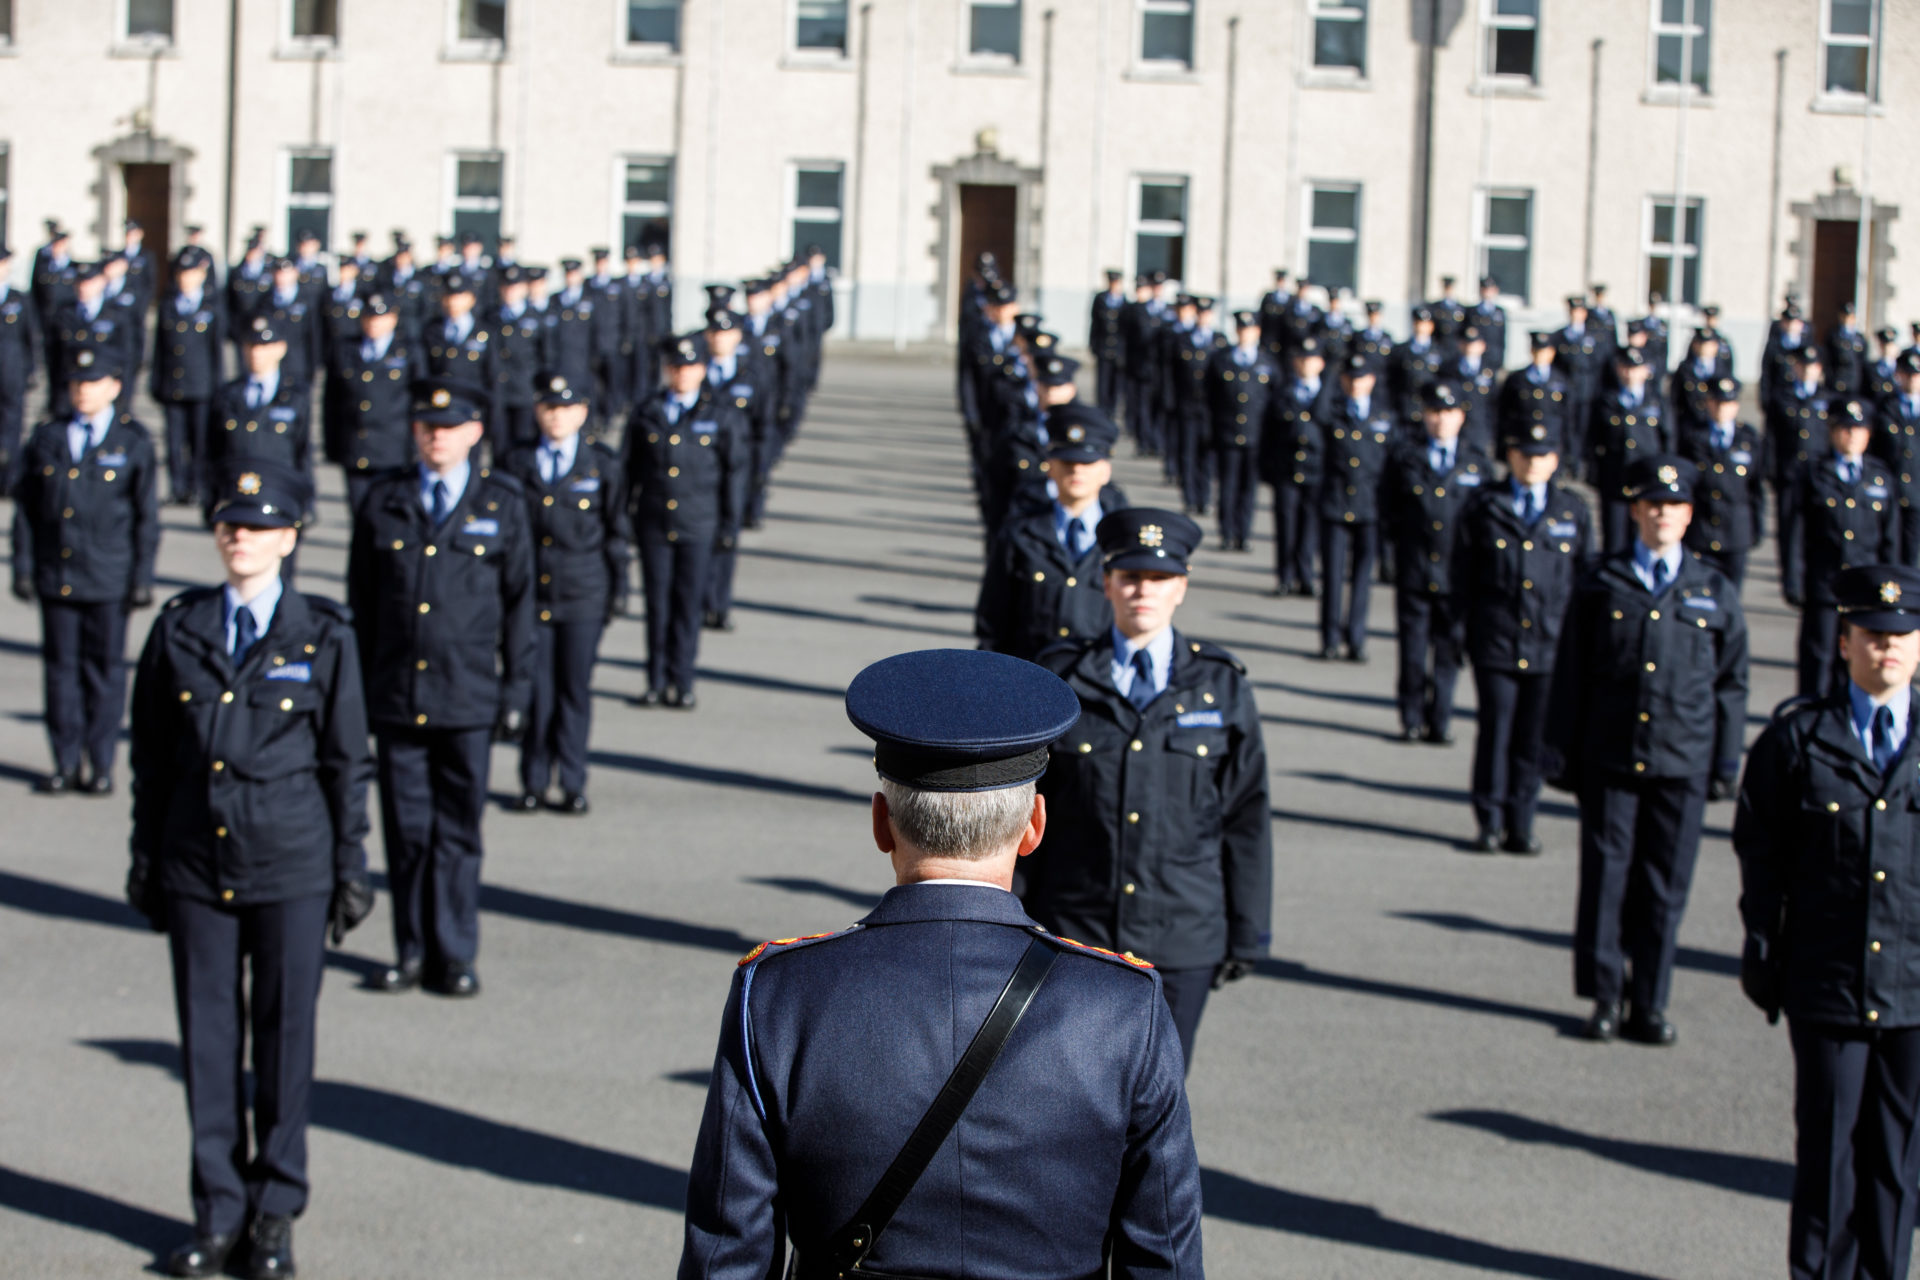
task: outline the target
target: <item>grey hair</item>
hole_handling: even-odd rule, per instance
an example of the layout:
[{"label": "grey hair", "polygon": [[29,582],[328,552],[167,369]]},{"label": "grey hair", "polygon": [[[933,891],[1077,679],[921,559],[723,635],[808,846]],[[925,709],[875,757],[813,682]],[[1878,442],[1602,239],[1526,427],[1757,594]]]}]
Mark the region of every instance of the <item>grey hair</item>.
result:
[{"label": "grey hair", "polygon": [[1037,786],[1032,782],[1013,787],[981,791],[955,792],[924,791],[883,778],[878,783],[887,803],[889,816],[899,839],[930,855],[977,861],[1015,844],[1031,818]]}]

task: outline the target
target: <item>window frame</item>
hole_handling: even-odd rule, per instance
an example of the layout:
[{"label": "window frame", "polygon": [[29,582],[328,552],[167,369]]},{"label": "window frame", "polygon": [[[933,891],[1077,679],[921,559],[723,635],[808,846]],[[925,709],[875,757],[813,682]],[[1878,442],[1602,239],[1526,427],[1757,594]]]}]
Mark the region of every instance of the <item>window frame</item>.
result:
[{"label": "window frame", "polygon": [[124,56],[150,56],[173,51],[177,48],[181,5],[179,0],[170,0],[170,32],[164,36],[149,34],[135,35],[130,28],[133,0],[116,0],[115,11],[114,53]]},{"label": "window frame", "polygon": [[339,51],[341,44],[341,29],[343,25],[343,0],[335,0],[335,30],[332,36],[296,34],[293,29],[298,0],[279,0],[280,16],[274,56],[285,58],[316,58],[332,56]]},{"label": "window frame", "polygon": [[0,11],[4,11],[5,17],[4,23],[0,23],[0,56],[10,53],[14,46],[14,33],[17,22],[17,0],[4,0],[4,4],[0,4]]},{"label": "window frame", "polygon": [[[1024,0],[962,0],[957,6],[959,26],[957,35],[958,65],[967,70],[1018,71],[1025,65],[1027,5]],[[1018,50],[1012,54],[978,51],[972,47],[974,10],[980,6],[1013,10],[1016,16]]]},{"label": "window frame", "polygon": [[[1704,291],[1704,249],[1707,214],[1704,195],[1688,195],[1679,203],[1673,194],[1649,194],[1643,201],[1642,228],[1642,256],[1646,291],[1652,292],[1652,264],[1657,257],[1669,261],[1669,282],[1679,281],[1680,288],[1666,291],[1663,301],[1678,314],[1688,316],[1696,315],[1699,305],[1698,296],[1691,300],[1684,297],[1684,262],[1690,258],[1695,264],[1695,291],[1697,296]],[[1657,212],[1661,205],[1675,209],[1674,232],[1680,239],[1670,242],[1656,242],[1654,229]],[[1688,210],[1697,210],[1695,243],[1686,243],[1685,215]]]},{"label": "window frame", "polygon": [[484,0],[446,0],[446,22],[443,61],[505,61],[508,55],[515,0],[500,0],[504,10],[503,37],[497,39],[489,37],[479,38],[468,37],[462,34],[462,15],[464,6],[469,3],[480,3]]},{"label": "window frame", "polygon": [[[1192,182],[1190,176],[1155,172],[1141,172],[1130,175],[1127,251],[1130,279],[1139,275],[1139,240],[1144,235],[1178,238],[1181,244],[1181,273],[1178,278],[1169,272],[1169,279],[1184,279],[1188,249],[1187,241],[1191,233],[1191,208]],[[1162,219],[1148,220],[1142,217],[1142,201],[1145,187],[1178,185],[1181,192],[1181,215],[1177,224]]]},{"label": "window frame", "polygon": [[[1307,17],[1309,28],[1305,50],[1307,72],[1315,77],[1363,81],[1368,78],[1371,51],[1370,38],[1370,23],[1372,16],[1369,0],[1308,0]],[[1360,31],[1360,64],[1322,64],[1318,59],[1320,25],[1323,21],[1356,24]]]},{"label": "window frame", "polygon": [[[1535,0],[1535,11],[1531,20],[1497,13],[1498,0],[1481,0],[1480,10],[1483,35],[1480,52],[1480,79],[1482,83],[1503,88],[1537,89],[1542,85],[1541,0]],[[1533,32],[1534,42],[1532,71],[1525,75],[1497,72],[1495,51],[1500,31],[1524,30]]]},{"label": "window frame", "polygon": [[[286,249],[292,252],[295,215],[299,210],[323,211],[326,225],[316,228],[320,234],[323,254],[332,253],[333,217],[337,202],[338,151],[330,145],[283,145],[277,152],[278,176],[276,195],[279,227],[286,233]],[[327,159],[329,186],[323,197],[308,192],[296,193],[292,185],[295,160],[319,158]]]},{"label": "window frame", "polygon": [[[1532,274],[1536,244],[1538,189],[1507,186],[1484,186],[1476,188],[1477,195],[1473,226],[1476,278],[1495,277],[1500,281],[1500,300],[1506,307],[1531,308],[1534,285]],[[1496,234],[1491,229],[1492,200],[1522,198],[1527,201],[1527,227],[1524,237],[1515,237],[1507,233]],[[1522,248],[1528,256],[1523,291],[1514,291],[1509,273],[1494,271],[1489,262],[1489,253],[1495,251],[1510,252]]]},{"label": "window frame", "polygon": [[[1818,0],[1818,57],[1816,98],[1827,102],[1878,106],[1880,102],[1881,74],[1881,49],[1884,33],[1883,0],[1869,0],[1870,30],[1868,36],[1835,35],[1831,29],[1834,0]],[[1850,48],[1865,48],[1867,52],[1867,86],[1863,92],[1828,87],[1829,51],[1835,45]]]},{"label": "window frame", "polygon": [[[458,236],[457,220],[460,212],[496,214],[495,242],[486,249],[489,255],[496,252],[500,225],[504,220],[504,207],[507,189],[506,154],[504,150],[469,149],[448,149],[446,156],[444,176],[443,235]],[[499,194],[492,197],[460,196],[459,191],[459,166],[464,161],[494,162],[500,166]],[[485,201],[492,201],[492,208],[486,207]]]},{"label": "window frame", "polygon": [[616,60],[632,61],[669,62],[681,57],[685,34],[686,0],[672,0],[675,13],[675,40],[670,43],[651,41],[635,41],[629,38],[630,0],[613,0],[614,46]]},{"label": "window frame", "polygon": [[[1360,292],[1362,230],[1365,214],[1364,183],[1358,180],[1308,179],[1301,184],[1301,234],[1298,261],[1306,278],[1316,285],[1326,285],[1325,281],[1311,269],[1311,251],[1315,243],[1353,245],[1353,280],[1344,285],[1357,296]],[[1316,194],[1323,191],[1351,195],[1354,200],[1354,219],[1352,228],[1320,227],[1314,223],[1314,203]],[[1338,291],[1334,288],[1329,288],[1329,295]],[[1334,234],[1315,234],[1327,231]]]},{"label": "window frame", "polygon": [[[1199,69],[1199,12],[1201,0],[1135,0],[1132,65],[1137,70],[1164,76],[1191,76]],[[1146,20],[1149,15],[1176,15],[1183,13],[1188,18],[1188,59],[1149,58],[1146,53]]]},{"label": "window frame", "polygon": [[804,46],[799,43],[800,6],[803,0],[787,0],[785,40],[787,58],[805,64],[840,66],[850,65],[853,58],[857,26],[854,0],[833,0],[842,5],[845,16],[845,43],[843,48],[837,49],[827,46]]},{"label": "window frame", "polygon": [[804,172],[834,172],[839,178],[839,205],[830,210],[837,232],[835,251],[829,254],[828,269],[845,273],[845,261],[849,165],[844,161],[818,158],[789,160],[785,196],[786,215],[785,222],[788,252],[782,256],[798,257],[804,246],[804,239],[797,234],[799,222],[822,223],[830,220],[820,216],[802,216],[810,213],[815,215],[830,212],[827,206],[810,205],[804,206],[799,203],[800,175]]},{"label": "window frame", "polygon": [[[674,249],[674,209],[678,176],[674,157],[657,153],[623,153],[614,158],[611,240],[616,257],[622,259],[629,243],[626,232],[626,221],[629,216],[663,220],[667,227],[666,246],[671,263]],[[667,172],[667,199],[663,202],[642,201],[636,202],[627,200],[627,170],[633,165],[652,165],[665,168]],[[654,215],[641,206],[663,205],[662,212]]]},{"label": "window frame", "polygon": [[9,226],[12,204],[11,193],[11,145],[9,141],[0,140],[0,244],[10,243],[7,233]]},{"label": "window frame", "polygon": [[[1673,24],[1665,22],[1661,16],[1662,0],[1650,0],[1647,76],[1647,91],[1654,95],[1675,95],[1686,93],[1701,98],[1712,97],[1713,69],[1712,61],[1713,23],[1711,15],[1704,24],[1697,19],[1690,27],[1684,22]],[[1682,40],[1683,79],[1676,81],[1659,80],[1659,46],[1662,39],[1676,37]],[[1708,44],[1705,87],[1696,84],[1690,75],[1694,41],[1704,38]]]}]

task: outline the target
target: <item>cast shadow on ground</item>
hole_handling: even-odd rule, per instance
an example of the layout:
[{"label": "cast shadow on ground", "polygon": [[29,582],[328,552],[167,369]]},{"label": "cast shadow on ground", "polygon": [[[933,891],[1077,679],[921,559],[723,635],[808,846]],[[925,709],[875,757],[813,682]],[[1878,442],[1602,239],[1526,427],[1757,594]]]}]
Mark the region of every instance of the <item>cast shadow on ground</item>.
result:
[{"label": "cast shadow on ground", "polygon": [[780,889],[790,893],[822,896],[848,905],[863,912],[871,911],[880,901],[880,895],[860,890],[850,889],[817,879],[805,877],[749,877],[745,882]]},{"label": "cast shadow on ground", "polygon": [[1272,808],[1269,815],[1273,820],[1388,837],[1422,843],[1436,844],[1463,851],[1469,848],[1468,836],[1464,831],[1458,836],[1436,829],[1406,826],[1347,816],[1306,813],[1294,810]]},{"label": "cast shadow on ground", "polygon": [[1790,1162],[1761,1157],[1612,1138],[1587,1133],[1508,1112],[1470,1109],[1432,1113],[1428,1119],[1481,1130],[1514,1142],[1547,1145],[1583,1152],[1633,1168],[1736,1192],[1788,1202],[1791,1197],[1794,1169]]},{"label": "cast shadow on ground", "polygon": [[[932,626],[908,621],[894,621],[826,610],[764,602],[736,599],[734,609],[755,613],[769,614],[777,617],[881,629],[969,641],[974,638],[971,630]],[[915,573],[911,569],[897,572]]]},{"label": "cast shadow on ground", "polygon": [[[1400,911],[1389,913],[1390,917],[1437,926],[1455,932],[1485,933],[1512,938],[1536,945],[1566,952],[1572,949],[1571,933],[1509,925],[1461,913]],[[1740,965],[1738,957],[1684,946],[1677,949],[1676,963],[1679,967],[1731,977],[1738,977]]]},{"label": "cast shadow on ground", "polygon": [[[1439,802],[1466,810],[1472,802],[1469,789],[1428,786],[1354,776],[1349,774],[1313,771],[1292,771],[1285,775],[1325,784],[1352,786],[1383,793]],[[1535,806],[1538,814],[1569,819],[1578,819],[1578,808],[1570,803],[1544,799]],[[1410,744],[1409,751],[1420,749],[1433,750],[1426,744]]]},{"label": "cast shadow on ground", "polygon": [[159,1258],[192,1235],[192,1224],[82,1188],[0,1165],[0,1207],[88,1232],[109,1236],[154,1255],[156,1264],[148,1269],[159,1274]]},{"label": "cast shadow on ground", "polygon": [[[588,759],[593,767],[616,769],[728,788],[746,789],[799,798],[860,803],[863,807],[870,802],[871,793],[799,782],[786,778],[693,764],[684,761],[605,750],[589,750]],[[662,712],[664,718],[673,712]]]},{"label": "cast shadow on ground", "polygon": [[878,561],[797,552],[757,546],[745,546],[738,553],[743,557],[812,565],[851,570],[862,575],[884,573],[911,576],[921,580],[938,579],[964,583],[971,587],[978,586],[978,573],[963,573],[958,571],[886,564]]},{"label": "cast shadow on ground", "polygon": [[1264,959],[1256,963],[1255,973],[1262,977],[1340,992],[1424,1004],[1443,1009],[1537,1023],[1553,1029],[1561,1036],[1577,1036],[1584,1024],[1584,1018],[1464,993],[1317,970],[1300,962],[1282,959]]}]

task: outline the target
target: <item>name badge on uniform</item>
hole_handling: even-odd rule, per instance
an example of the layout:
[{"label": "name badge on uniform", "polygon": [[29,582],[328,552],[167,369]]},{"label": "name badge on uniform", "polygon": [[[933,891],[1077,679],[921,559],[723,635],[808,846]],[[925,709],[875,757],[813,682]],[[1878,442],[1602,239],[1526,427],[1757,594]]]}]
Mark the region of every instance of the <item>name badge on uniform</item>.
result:
[{"label": "name badge on uniform", "polygon": [[275,421],[292,421],[296,415],[296,410],[291,407],[274,407],[269,410],[269,419]]},{"label": "name badge on uniform", "polygon": [[572,492],[597,492],[601,486],[601,480],[597,477],[588,477],[573,481],[569,487]]},{"label": "name badge on uniform", "polygon": [[1574,522],[1550,522],[1548,528],[1548,536],[1555,538],[1568,538],[1577,535],[1577,526]]},{"label": "name badge on uniform", "polygon": [[95,461],[100,465],[107,467],[115,467],[126,466],[129,456],[123,451],[121,452],[107,453],[103,452],[96,455]]},{"label": "name badge on uniform", "polygon": [[1865,492],[1867,496],[1875,498],[1886,498],[1888,495],[1888,490],[1884,485],[1867,485]]},{"label": "name badge on uniform", "polygon": [[311,682],[311,667],[309,663],[299,662],[269,668],[265,674],[265,679],[301,682]]},{"label": "name badge on uniform", "polygon": [[462,528],[462,533],[471,536],[480,536],[497,535],[499,531],[498,521],[490,518],[470,519]]},{"label": "name badge on uniform", "polygon": [[1478,487],[1483,483],[1483,478],[1478,472],[1461,472],[1453,475],[1452,482],[1456,487]]},{"label": "name badge on uniform", "polygon": [[728,393],[737,398],[752,397],[754,390],[751,384],[741,382],[732,384]]},{"label": "name badge on uniform", "polygon": [[1717,611],[1718,607],[1717,600],[1712,597],[1704,596],[1684,597],[1681,602],[1682,606],[1709,611]]},{"label": "name badge on uniform", "polygon": [[1750,450],[1736,450],[1731,452],[1729,456],[1732,461],[1739,465],[1749,465],[1752,461],[1752,454]]},{"label": "name badge on uniform", "polygon": [[1176,723],[1179,728],[1213,727],[1224,727],[1223,714],[1218,710],[1205,710],[1182,713],[1177,718]]}]

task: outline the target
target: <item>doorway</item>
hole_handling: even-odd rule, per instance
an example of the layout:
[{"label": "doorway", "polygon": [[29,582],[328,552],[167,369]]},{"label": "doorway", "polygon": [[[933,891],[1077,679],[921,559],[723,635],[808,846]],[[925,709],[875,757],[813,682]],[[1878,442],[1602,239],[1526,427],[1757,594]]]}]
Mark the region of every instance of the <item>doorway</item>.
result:
[{"label": "doorway", "polygon": [[[1017,188],[1011,185],[991,184],[960,184],[960,272],[963,278],[970,278],[979,254],[986,251],[993,254],[1003,278],[1010,284],[1017,284],[1016,271]],[[955,291],[956,316],[961,291]]]},{"label": "doorway", "polygon": [[1859,222],[1855,221],[1821,219],[1814,226],[1814,248],[1810,297],[1809,328],[1824,341],[1837,322],[1841,306],[1850,301],[1859,302],[1854,296],[1856,290],[1859,238]]},{"label": "doorway", "polygon": [[160,163],[125,163],[121,165],[124,188],[126,217],[139,222],[145,230],[145,248],[158,271],[162,272],[171,255],[172,165]]}]

